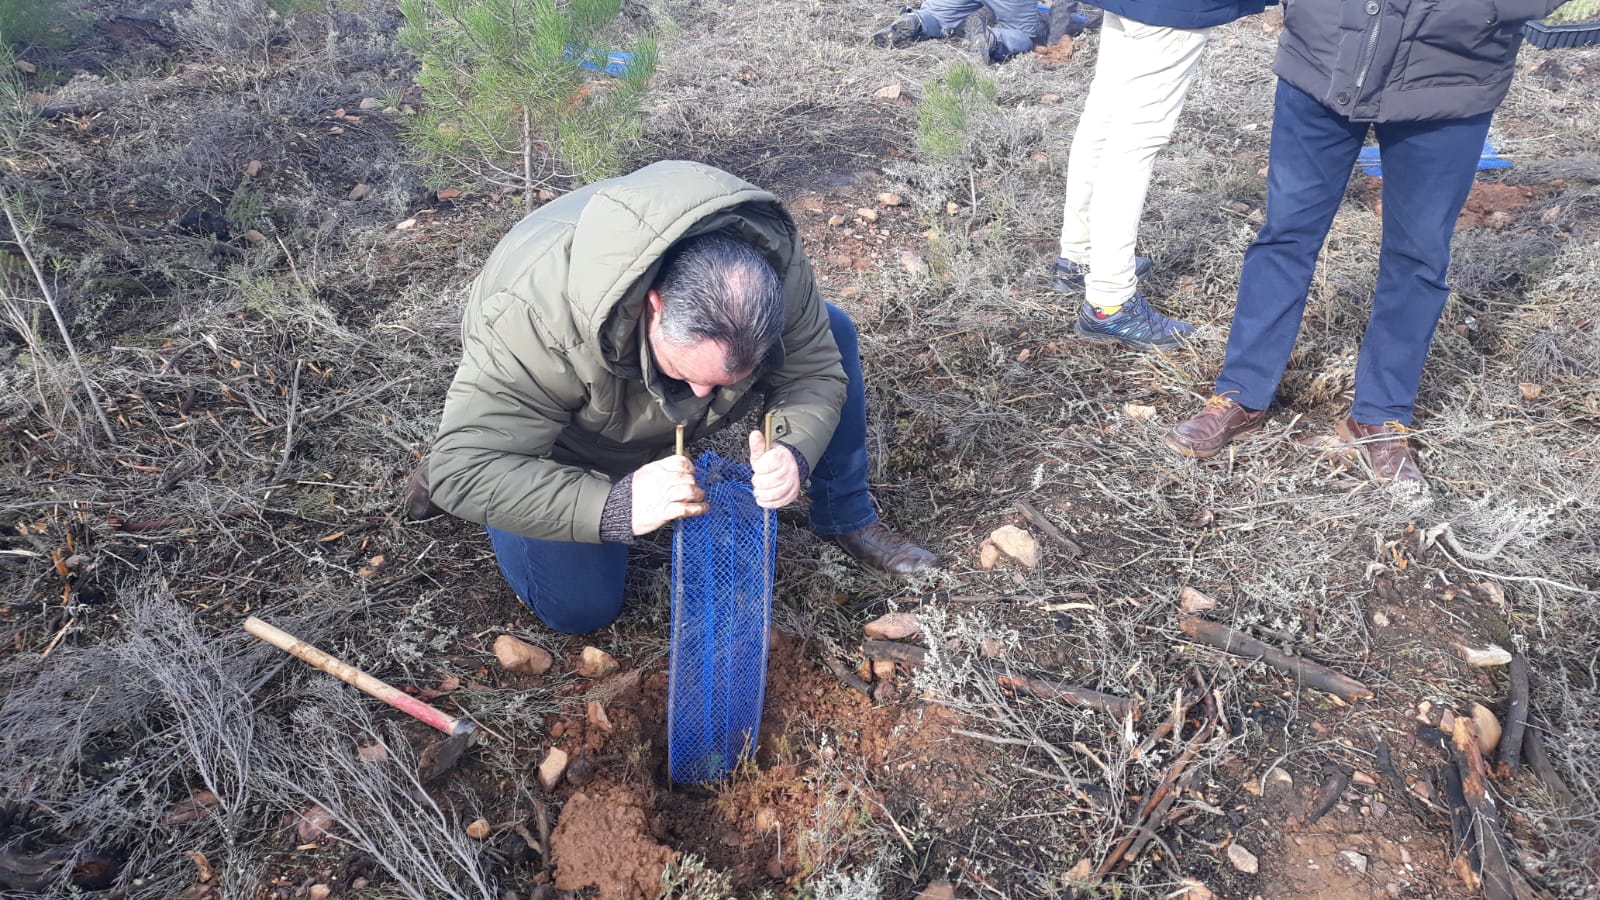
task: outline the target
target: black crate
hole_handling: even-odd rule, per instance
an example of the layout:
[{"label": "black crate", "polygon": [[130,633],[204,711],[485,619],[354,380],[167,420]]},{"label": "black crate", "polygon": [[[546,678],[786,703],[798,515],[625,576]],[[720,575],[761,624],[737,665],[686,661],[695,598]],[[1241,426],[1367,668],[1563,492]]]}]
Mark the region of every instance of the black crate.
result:
[{"label": "black crate", "polygon": [[1595,44],[1600,44],[1600,21],[1594,22],[1550,25],[1539,21],[1530,21],[1524,24],[1523,33],[1527,43],[1541,49],[1557,49],[1572,48]]}]

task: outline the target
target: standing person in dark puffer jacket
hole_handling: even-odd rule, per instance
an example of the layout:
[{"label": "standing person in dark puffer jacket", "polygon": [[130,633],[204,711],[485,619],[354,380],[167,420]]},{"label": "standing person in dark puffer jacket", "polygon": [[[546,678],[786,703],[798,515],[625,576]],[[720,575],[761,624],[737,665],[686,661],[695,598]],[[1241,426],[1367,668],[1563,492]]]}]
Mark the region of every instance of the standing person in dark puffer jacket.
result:
[{"label": "standing person in dark puffer jacket", "polygon": [[1469,193],[1493,112],[1507,94],[1525,21],[1545,16],[1563,0],[1284,0],[1285,29],[1280,40],[1265,223],[1245,257],[1224,365],[1206,407],[1168,433],[1166,443],[1180,454],[1210,458],[1237,436],[1261,426],[1296,340],[1316,262],[1368,131],[1375,130],[1383,163],[1382,238],[1373,306],[1359,353],[1353,407],[1335,431],[1357,447],[1375,479],[1425,485],[1406,437],[1429,345],[1449,292],[1445,281],[1455,221]]},{"label": "standing person in dark puffer jacket", "polygon": [[1070,150],[1063,226],[1052,281],[1054,289],[1073,294],[1084,292],[1074,331],[1086,339],[1118,342],[1139,349],[1175,347],[1194,330],[1186,323],[1166,316],[1152,308],[1136,284],[1150,267],[1150,260],[1134,256],[1138,226],[1157,153],[1168,143],[1212,28],[1264,10],[1265,0],[1104,0],[1095,4],[1105,10],[1096,68]]}]

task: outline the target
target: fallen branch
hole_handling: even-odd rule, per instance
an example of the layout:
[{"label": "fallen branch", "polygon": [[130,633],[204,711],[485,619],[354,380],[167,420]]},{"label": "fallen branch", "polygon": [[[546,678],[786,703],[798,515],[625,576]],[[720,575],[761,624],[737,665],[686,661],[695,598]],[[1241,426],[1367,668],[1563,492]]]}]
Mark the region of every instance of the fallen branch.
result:
[{"label": "fallen branch", "polygon": [[1290,656],[1268,645],[1220,624],[1194,616],[1187,616],[1179,620],[1180,629],[1192,638],[1231,654],[1264,662],[1273,667],[1292,675],[1300,682],[1348,701],[1371,698],[1374,694],[1366,685],[1327,667],[1300,657]]},{"label": "fallen branch", "polygon": [[[1025,693],[1038,698],[1062,700],[1070,704],[1103,712],[1120,719],[1129,715],[1137,720],[1142,710],[1142,702],[1136,699],[1126,699],[1098,692],[1091,689],[1046,678],[1010,675],[990,675],[1000,686]],[[863,652],[869,658],[875,660],[889,660],[909,666],[924,666],[928,650],[917,646],[888,640],[868,640],[863,643]]]},{"label": "fallen branch", "polygon": [[860,692],[870,698],[872,697],[872,686],[863,679],[848,670],[842,663],[828,655],[824,654],[823,659],[824,664],[834,676],[846,685]]},{"label": "fallen branch", "polygon": [[1063,548],[1073,557],[1081,557],[1085,555],[1084,548],[1068,537],[1027,500],[1021,499],[1015,501],[1015,508],[1032,524],[1036,527],[1048,538]]},{"label": "fallen branch", "polygon": [[1138,825],[1111,850],[1092,875],[1096,881],[1103,878],[1119,866],[1135,846],[1142,847],[1160,826],[1161,822],[1156,816],[1164,817],[1181,789],[1179,783],[1189,764],[1215,731],[1215,721],[1209,721],[1190,740],[1182,753],[1169,768],[1161,783],[1143,802],[1135,818]]},{"label": "fallen branch", "polygon": [[1558,801],[1570,809],[1576,802],[1576,798],[1557,772],[1548,754],[1544,741],[1544,728],[1535,720],[1525,731],[1523,738],[1523,754],[1529,766],[1538,778]]},{"label": "fallen branch", "polygon": [[1463,799],[1470,811],[1471,845],[1478,859],[1482,892],[1490,900],[1517,900],[1511,867],[1500,833],[1499,816],[1489,792],[1487,768],[1479,749],[1477,729],[1473,719],[1459,715],[1455,720],[1451,741],[1453,753],[1460,776]]},{"label": "fallen branch", "polygon": [[1529,666],[1526,656],[1519,652],[1514,652],[1509,668],[1509,680],[1506,719],[1498,749],[1497,777],[1503,780],[1514,779],[1520,762],[1527,723],[1529,700]]},{"label": "fallen branch", "polygon": [[1124,698],[1098,692],[1088,688],[1044,678],[1012,675],[1014,676],[1001,676],[996,679],[1000,686],[1042,699],[1062,700],[1071,705],[1097,710],[1119,719],[1131,716],[1136,721],[1142,713],[1143,703],[1137,698]]},{"label": "fallen branch", "polygon": [[1309,807],[1305,815],[1291,820],[1291,824],[1295,824],[1301,827],[1309,827],[1325,815],[1334,807],[1349,785],[1351,778],[1350,774],[1342,769],[1336,769],[1323,782],[1316,797]]}]

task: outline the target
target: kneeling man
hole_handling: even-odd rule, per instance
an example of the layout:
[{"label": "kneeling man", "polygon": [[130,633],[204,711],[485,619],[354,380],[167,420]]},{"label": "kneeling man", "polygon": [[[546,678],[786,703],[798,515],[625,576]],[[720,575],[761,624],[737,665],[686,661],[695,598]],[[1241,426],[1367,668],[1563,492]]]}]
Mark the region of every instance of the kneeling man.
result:
[{"label": "kneeling man", "polygon": [[846,314],[821,299],[794,223],[776,197],[720,170],[675,160],[577,190],[528,215],[499,243],[473,287],[462,326],[463,359],[446,398],[441,427],[426,464],[408,488],[407,506],[414,516],[437,509],[486,526],[503,574],[521,599],[553,630],[571,633],[589,632],[613,621],[621,609],[628,545],[635,537],[708,509],[688,458],[672,454],[678,425],[692,441],[741,419],[759,398],[774,420],[772,447],[756,432],[749,436],[755,498],[765,509],[790,505],[809,479],[811,526],[871,570],[902,576],[930,566],[934,556],[880,523],[867,489],[866,410],[855,328]]}]

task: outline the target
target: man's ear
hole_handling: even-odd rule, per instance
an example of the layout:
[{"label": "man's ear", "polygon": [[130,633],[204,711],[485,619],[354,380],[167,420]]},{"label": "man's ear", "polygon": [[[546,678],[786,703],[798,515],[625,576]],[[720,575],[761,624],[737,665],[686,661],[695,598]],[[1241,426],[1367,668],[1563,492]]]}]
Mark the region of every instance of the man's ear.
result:
[{"label": "man's ear", "polygon": [[662,307],[662,299],[658,290],[652,288],[647,291],[647,301],[648,307],[654,317],[660,315]]}]

